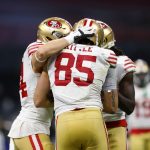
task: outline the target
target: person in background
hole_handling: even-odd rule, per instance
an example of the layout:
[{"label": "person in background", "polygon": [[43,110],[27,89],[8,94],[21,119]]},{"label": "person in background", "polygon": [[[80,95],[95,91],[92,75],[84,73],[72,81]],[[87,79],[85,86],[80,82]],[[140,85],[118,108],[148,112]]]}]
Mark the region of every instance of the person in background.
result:
[{"label": "person in background", "polygon": [[[72,27],[69,22],[64,19],[57,17],[52,17],[44,20],[39,24],[37,34],[37,39],[34,43],[29,44],[23,55],[21,66],[20,79],[20,88],[19,92],[20,94],[21,110],[19,114],[13,123],[8,135],[10,138],[10,145],[9,150],[31,150],[35,149],[40,150],[54,150],[54,146],[49,138],[51,122],[53,115],[53,102],[50,101],[52,95],[47,96],[42,104],[41,104],[43,108],[36,108],[34,104],[33,97],[36,85],[41,72],[44,65],[46,61],[39,61],[34,53],[39,49],[43,50],[46,46],[47,47],[53,43],[63,37],[69,34],[72,29]],[[60,51],[52,47],[51,49],[50,56]]]},{"label": "person in background", "polygon": [[[43,101],[45,97],[49,92],[49,88],[51,87],[53,92],[54,100],[54,106],[56,118],[56,149],[61,150],[81,150],[85,149],[96,150],[108,150],[107,131],[105,130],[105,126],[101,112],[103,108],[100,93],[103,85],[103,90],[109,94],[109,100],[115,103],[115,99],[118,98],[116,87],[116,81],[114,81],[115,72],[112,68],[112,74],[111,74],[107,83],[105,81],[108,70],[112,67],[116,66],[117,59],[115,53],[112,51],[107,49],[99,48],[103,42],[103,32],[95,20],[87,18],[82,19],[74,25],[74,33],[79,32],[84,36],[76,36],[72,38],[72,34],[71,34],[65,38],[71,45],[63,49],[60,53],[53,56],[49,59],[47,64],[37,84],[34,98],[36,106],[36,101]],[[41,51],[40,60],[44,60],[48,57],[46,51]],[[82,29],[89,28],[89,34],[85,33]]]},{"label": "person in background", "polygon": [[136,68],[136,72],[134,76],[135,97],[135,100],[136,104],[134,112],[128,117],[129,131],[129,146],[130,150],[150,150],[150,71],[148,63],[145,60],[141,59],[137,59],[135,62]]},{"label": "person in background", "polygon": [[3,125],[1,118],[0,121],[0,149],[2,150],[6,150],[5,141],[6,140],[3,132],[1,129],[2,123]]},{"label": "person in background", "polygon": [[106,48],[113,50],[117,56],[118,57],[116,66],[115,71],[116,69],[116,78],[118,90],[118,104],[119,108],[117,112],[114,114],[107,113],[104,109],[103,115],[106,125],[108,131],[109,143],[110,150],[126,150],[127,148],[127,129],[126,114],[129,115],[133,112],[135,105],[135,99],[134,95],[135,95],[134,89],[133,78],[133,74],[135,71],[135,65],[131,59],[123,53],[123,51],[119,49],[115,46],[115,37],[113,31],[109,25],[101,21],[97,21],[98,24],[103,28],[104,34],[104,42],[103,47]]}]

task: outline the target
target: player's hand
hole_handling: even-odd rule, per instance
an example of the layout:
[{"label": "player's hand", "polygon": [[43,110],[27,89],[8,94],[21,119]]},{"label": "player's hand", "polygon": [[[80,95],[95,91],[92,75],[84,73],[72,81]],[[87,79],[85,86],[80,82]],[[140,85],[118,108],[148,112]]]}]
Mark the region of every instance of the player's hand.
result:
[{"label": "player's hand", "polygon": [[76,38],[85,38],[94,36],[95,32],[94,29],[93,29],[90,27],[82,27],[80,28],[79,28],[73,32],[72,32],[67,36],[65,38],[70,44],[73,43]]},{"label": "player's hand", "polygon": [[92,37],[94,34],[94,30],[90,27],[82,27],[80,28],[75,31],[74,31],[73,35],[74,33],[74,37],[78,37],[76,36],[81,37],[79,36],[84,37]]}]

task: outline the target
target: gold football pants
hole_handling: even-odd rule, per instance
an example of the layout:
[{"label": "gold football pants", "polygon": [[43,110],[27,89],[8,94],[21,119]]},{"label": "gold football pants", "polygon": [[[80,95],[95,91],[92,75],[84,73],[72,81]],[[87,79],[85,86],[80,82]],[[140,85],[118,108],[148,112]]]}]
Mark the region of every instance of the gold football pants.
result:
[{"label": "gold football pants", "polygon": [[82,109],[70,111],[63,113],[58,116],[56,120],[56,150],[108,150],[108,139],[106,129],[101,112],[99,108],[84,108],[86,109]]},{"label": "gold football pants", "polygon": [[127,150],[127,133],[126,129],[127,131],[126,127],[114,127],[112,128],[108,128],[107,131],[108,129],[109,144],[110,150]]},{"label": "gold football pants", "polygon": [[143,133],[139,134],[135,134],[131,135],[130,134],[129,143],[130,150],[150,150],[150,133]]},{"label": "gold football pants", "polygon": [[49,136],[45,134],[34,134],[36,135],[31,135],[26,137],[20,138],[10,139],[13,140],[11,144],[10,145],[10,150],[54,150],[54,146],[50,140]]}]

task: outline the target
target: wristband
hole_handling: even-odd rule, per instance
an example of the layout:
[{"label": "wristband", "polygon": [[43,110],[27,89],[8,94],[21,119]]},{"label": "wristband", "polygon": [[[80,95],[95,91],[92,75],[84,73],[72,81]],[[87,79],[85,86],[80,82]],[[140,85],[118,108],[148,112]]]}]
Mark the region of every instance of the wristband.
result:
[{"label": "wristband", "polygon": [[65,37],[64,37],[70,45],[71,44],[74,42],[74,37],[73,33],[71,33]]}]

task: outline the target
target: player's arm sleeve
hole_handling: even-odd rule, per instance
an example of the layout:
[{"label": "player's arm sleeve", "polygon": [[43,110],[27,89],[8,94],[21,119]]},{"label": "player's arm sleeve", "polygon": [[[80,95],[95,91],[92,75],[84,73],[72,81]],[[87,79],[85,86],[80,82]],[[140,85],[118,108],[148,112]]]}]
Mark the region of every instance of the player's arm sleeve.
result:
[{"label": "player's arm sleeve", "polygon": [[109,68],[105,81],[103,85],[102,90],[108,90],[117,89],[116,73],[116,72],[115,68]]},{"label": "player's arm sleeve", "polygon": [[39,48],[40,47],[44,45],[45,44],[40,41],[38,41],[31,43],[27,48],[27,53],[29,60],[30,58],[32,70],[36,73],[41,73],[44,65],[45,65],[46,62],[45,61],[43,62],[38,62],[36,59],[34,53],[35,55],[35,53]]},{"label": "player's arm sleeve", "polygon": [[121,75],[119,79],[118,78],[119,83],[126,75],[126,74],[130,73],[134,73],[136,68],[135,64],[134,63],[131,59],[126,56],[125,58],[124,56],[124,59],[120,68],[121,68],[122,72],[121,70]]},{"label": "player's arm sleeve", "polygon": [[106,61],[109,63],[110,67],[111,68],[115,68],[117,63],[117,57],[115,53],[111,50],[107,50],[106,48],[107,52],[106,55],[107,53]]}]

